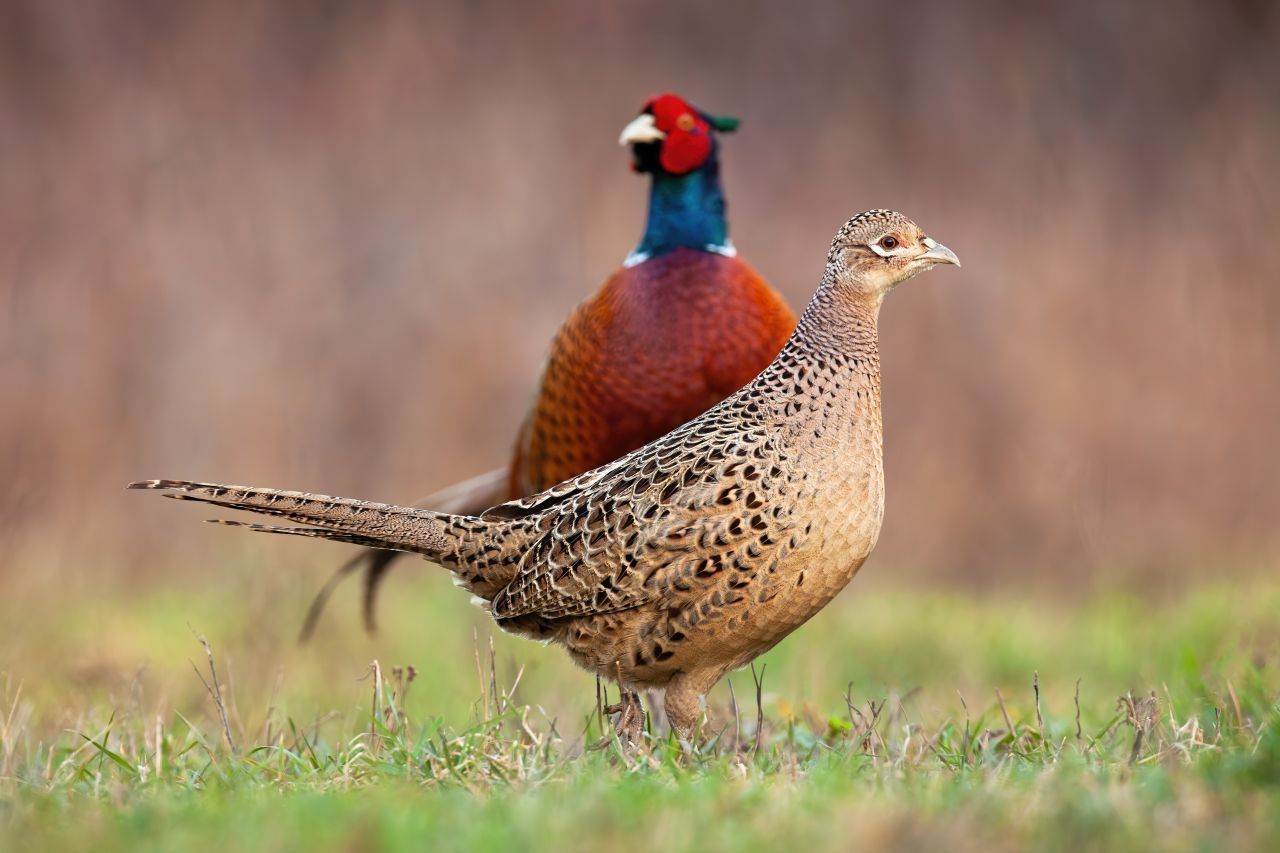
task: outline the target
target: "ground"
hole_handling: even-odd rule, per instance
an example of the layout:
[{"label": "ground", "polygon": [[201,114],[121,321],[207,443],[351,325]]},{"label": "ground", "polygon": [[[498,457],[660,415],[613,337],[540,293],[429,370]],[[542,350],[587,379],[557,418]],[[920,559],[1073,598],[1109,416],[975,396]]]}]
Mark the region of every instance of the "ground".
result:
[{"label": "ground", "polygon": [[380,637],[367,639],[358,630],[352,589],[337,601],[316,642],[300,648],[292,637],[321,567],[294,552],[248,547],[221,556],[218,570],[168,583],[59,582],[57,589],[32,586],[0,602],[0,763],[0,846],[7,849],[414,848],[592,848],[628,844],[662,849],[901,848],[1277,849],[1280,844],[1280,582],[1263,579],[1150,591],[1007,592],[904,589],[890,578],[859,578],[835,604],[761,660],[755,672],[739,672],[712,693],[703,743],[687,753],[663,734],[659,720],[650,747],[632,755],[601,739],[595,682],[555,650],[498,634],[439,573],[419,564],[391,579]]}]

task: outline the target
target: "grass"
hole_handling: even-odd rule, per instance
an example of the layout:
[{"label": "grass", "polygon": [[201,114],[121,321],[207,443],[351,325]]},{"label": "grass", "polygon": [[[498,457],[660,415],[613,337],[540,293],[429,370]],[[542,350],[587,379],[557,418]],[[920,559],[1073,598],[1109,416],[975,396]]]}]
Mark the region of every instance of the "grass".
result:
[{"label": "grass", "polygon": [[[649,748],[630,755],[601,740],[594,682],[552,650],[499,635],[437,573],[407,572],[393,580],[379,640],[360,636],[349,599],[339,600],[314,646],[299,648],[291,639],[316,570],[285,557],[270,576],[224,568],[215,582],[182,582],[149,591],[78,588],[75,583],[6,599],[0,609],[7,630],[0,648],[0,847],[182,850],[221,848],[583,848],[636,843],[674,849],[892,847],[1094,849],[1276,849],[1280,839],[1280,584],[1270,581],[1187,590],[1158,599],[1113,592],[1074,602],[921,592],[858,579],[851,591],[763,659],[758,671],[737,673],[710,696],[704,740],[688,754],[656,728]],[[244,564],[266,566],[261,551]]]}]

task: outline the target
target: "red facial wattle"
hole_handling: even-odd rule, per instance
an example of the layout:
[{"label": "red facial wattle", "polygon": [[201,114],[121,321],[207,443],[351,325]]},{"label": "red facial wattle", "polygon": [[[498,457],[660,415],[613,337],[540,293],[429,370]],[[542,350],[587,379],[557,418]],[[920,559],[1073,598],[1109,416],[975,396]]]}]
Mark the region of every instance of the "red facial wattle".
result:
[{"label": "red facial wattle", "polygon": [[671,94],[664,94],[651,99],[645,106],[645,110],[653,114],[655,126],[666,135],[661,144],[659,160],[664,170],[677,175],[685,174],[702,166],[711,154],[713,144],[711,127],[701,114],[679,97]]}]

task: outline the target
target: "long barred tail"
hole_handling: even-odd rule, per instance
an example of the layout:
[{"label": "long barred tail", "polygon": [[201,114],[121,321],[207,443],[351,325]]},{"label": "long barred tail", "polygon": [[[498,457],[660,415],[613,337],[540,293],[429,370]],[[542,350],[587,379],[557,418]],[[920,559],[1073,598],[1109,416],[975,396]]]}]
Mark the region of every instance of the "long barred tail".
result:
[{"label": "long barred tail", "polygon": [[[362,612],[366,632],[372,635],[377,631],[376,609],[377,597],[381,585],[392,566],[405,553],[371,547],[360,551],[341,565],[318,591],[309,607],[300,632],[299,641],[306,643],[314,633],[320,618],[332,594],[341,583],[354,573],[364,572]],[[454,515],[478,516],[491,507],[509,499],[508,469],[503,467],[449,486],[417,501],[412,505]]]},{"label": "long barred tail", "polygon": [[457,554],[459,530],[452,522],[455,517],[428,510],[302,492],[174,480],[147,480],[128,484],[129,489],[164,490],[165,497],[202,502],[225,508],[250,511],[308,525],[304,527],[275,526],[220,520],[214,522],[261,532],[322,538],[372,547],[417,553],[436,560]]}]

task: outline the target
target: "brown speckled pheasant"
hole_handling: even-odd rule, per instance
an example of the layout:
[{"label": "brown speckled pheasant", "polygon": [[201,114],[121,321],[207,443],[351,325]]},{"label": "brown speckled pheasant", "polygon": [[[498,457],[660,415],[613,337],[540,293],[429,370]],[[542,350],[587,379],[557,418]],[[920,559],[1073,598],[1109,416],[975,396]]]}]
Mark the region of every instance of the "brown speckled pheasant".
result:
[{"label": "brown speckled pheasant", "polygon": [[137,482],[130,487],[171,490],[169,496],[262,513],[310,526],[294,527],[245,526],[264,531],[316,537],[421,554],[454,572],[463,586],[483,600],[500,627],[517,634],[562,644],[583,668],[619,683],[623,695],[615,725],[623,741],[636,742],[644,724],[638,688],[665,688],[665,706],[672,728],[684,740],[692,735],[704,695],[723,675],[761,655],[820,610],[848,583],[878,541],[884,506],[877,316],[884,297],[894,285],[939,263],[959,264],[956,256],[899,213],[877,209],[855,216],[835,235],[821,283],[792,336],[772,363],[747,386],[694,420],[608,465],[526,498],[499,505],[479,516],[465,516],[296,492],[168,480]]}]

